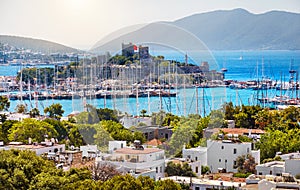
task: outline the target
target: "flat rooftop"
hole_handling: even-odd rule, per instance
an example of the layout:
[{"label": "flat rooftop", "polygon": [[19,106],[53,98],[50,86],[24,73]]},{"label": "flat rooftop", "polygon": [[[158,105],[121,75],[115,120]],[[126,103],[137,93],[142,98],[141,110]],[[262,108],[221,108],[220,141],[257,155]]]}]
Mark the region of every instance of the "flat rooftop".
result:
[{"label": "flat rooftop", "polygon": [[125,154],[146,154],[158,152],[163,151],[162,149],[156,148],[144,148],[143,150],[131,148],[123,148],[115,150],[116,153]]}]

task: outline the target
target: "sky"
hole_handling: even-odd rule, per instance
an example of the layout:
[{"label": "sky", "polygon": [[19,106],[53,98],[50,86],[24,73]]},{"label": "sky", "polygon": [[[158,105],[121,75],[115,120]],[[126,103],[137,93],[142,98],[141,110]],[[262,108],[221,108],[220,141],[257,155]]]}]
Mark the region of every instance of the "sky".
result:
[{"label": "sky", "polygon": [[217,10],[229,10],[237,8],[243,8],[253,13],[257,14],[267,12],[273,10],[281,10],[291,12],[300,13],[300,0],[0,0],[0,34],[27,37],[48,40],[79,49],[89,49],[98,41],[110,33],[127,26],[138,24],[150,23],[157,21],[173,21],[190,15]]}]

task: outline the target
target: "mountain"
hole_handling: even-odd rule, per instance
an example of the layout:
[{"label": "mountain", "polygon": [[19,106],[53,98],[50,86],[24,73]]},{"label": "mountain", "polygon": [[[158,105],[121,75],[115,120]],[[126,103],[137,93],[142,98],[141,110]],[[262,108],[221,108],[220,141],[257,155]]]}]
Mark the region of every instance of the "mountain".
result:
[{"label": "mountain", "polygon": [[21,37],[4,35],[0,35],[0,43],[4,44],[8,44],[17,48],[31,49],[32,50],[38,52],[47,53],[45,54],[54,53],[73,53],[71,52],[77,53],[81,51],[70,47],[69,47],[56,43],[44,40],[36,39]]},{"label": "mountain", "polygon": [[296,49],[300,49],[300,38],[299,34],[300,28],[300,14],[278,11],[273,11],[262,14],[252,14],[245,10],[241,9],[237,9],[229,11],[217,11],[189,16],[176,21],[172,24],[186,29],[194,34],[199,38],[204,41],[207,46],[211,49],[221,49],[225,50],[230,49],[285,49],[289,50]]},{"label": "mountain", "polygon": [[[126,43],[131,42],[136,43],[145,42],[152,42],[157,43],[162,42],[177,48],[186,47],[180,50],[194,49],[197,48],[201,50],[206,46],[211,50],[260,50],[264,49],[269,50],[300,50],[300,39],[299,35],[300,27],[300,14],[278,11],[273,11],[261,14],[253,14],[243,9],[223,10],[192,15],[172,22],[151,23],[140,28],[134,27],[131,32],[126,28],[127,33],[120,32],[120,36],[110,39],[105,38],[96,43],[93,47],[92,51],[109,50],[119,48],[120,51],[122,41]],[[115,37],[118,32],[114,32]]]}]

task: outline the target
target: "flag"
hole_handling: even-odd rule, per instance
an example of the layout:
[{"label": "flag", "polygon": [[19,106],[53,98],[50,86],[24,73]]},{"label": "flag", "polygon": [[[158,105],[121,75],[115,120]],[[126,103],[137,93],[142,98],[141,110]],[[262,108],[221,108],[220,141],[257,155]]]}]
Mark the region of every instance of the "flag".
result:
[{"label": "flag", "polygon": [[135,45],[133,45],[134,52],[137,52],[138,51],[138,47]]}]

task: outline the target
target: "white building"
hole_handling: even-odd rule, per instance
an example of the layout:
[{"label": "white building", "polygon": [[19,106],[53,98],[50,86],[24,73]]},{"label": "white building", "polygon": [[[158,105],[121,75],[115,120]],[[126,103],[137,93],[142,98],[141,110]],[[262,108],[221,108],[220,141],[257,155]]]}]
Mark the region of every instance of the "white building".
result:
[{"label": "white building", "polygon": [[259,164],[260,162],[260,151],[253,151],[251,148],[252,144],[247,142],[242,142],[231,140],[207,140],[207,147],[200,147],[192,149],[187,149],[183,148],[183,158],[188,159],[198,160],[199,159],[202,165],[206,165],[210,167],[211,172],[217,172],[221,169],[226,169],[227,172],[237,172],[237,169],[235,168],[236,162],[237,157],[244,155],[251,154],[255,158],[255,162]]},{"label": "white building", "polygon": [[288,173],[294,176],[298,174],[299,176],[300,172],[300,159],[289,159],[291,160],[286,160],[285,163],[285,173]]},{"label": "white building", "polygon": [[300,174],[300,153],[298,152],[294,152],[296,153],[291,153],[280,155],[279,155],[283,161],[274,161],[263,164],[258,165],[256,166],[257,174],[260,175],[271,175],[280,176],[284,173],[286,173],[290,174],[294,176],[298,174]]},{"label": "white building", "polygon": [[233,189],[240,190],[244,189],[243,186],[246,185],[244,182],[234,182],[228,181],[212,180],[201,178],[203,179],[179,176],[170,176],[172,177],[167,177],[162,180],[170,179],[180,184],[190,185],[190,189],[195,190],[202,190],[221,189]]},{"label": "white building", "polygon": [[266,179],[260,180],[258,183],[258,190],[262,190],[283,189],[295,189],[299,190],[300,188],[300,184],[292,178],[288,176],[278,177],[275,178],[271,176],[267,176]]},{"label": "white building", "polygon": [[152,121],[151,117],[132,117],[124,116],[124,117],[120,119],[121,124],[126,128],[130,128],[132,126],[138,126],[139,123],[143,123],[147,126],[151,126],[151,119]]},{"label": "white building", "polygon": [[97,145],[86,145],[84,146],[80,146],[80,151],[82,151],[82,155],[83,159],[84,157],[87,158],[95,158],[97,155],[99,151],[97,147]]},{"label": "white building", "polygon": [[56,144],[52,142],[43,142],[40,144],[35,143],[31,144],[24,144],[20,142],[12,142],[5,146],[0,147],[0,151],[1,149],[6,150],[14,149],[23,150],[28,150],[32,151],[36,153],[36,155],[41,155],[45,153],[56,153],[65,151],[65,144]]},{"label": "white building", "polygon": [[[164,177],[165,163],[165,151],[158,148],[144,148],[141,146],[138,147],[125,147],[114,150],[111,154],[104,155],[96,158],[96,161],[103,163],[111,164],[117,167],[117,168],[121,168],[125,169],[129,172],[134,176],[141,175],[148,173],[150,177],[152,176],[156,180]],[[153,176],[153,172],[155,172],[155,176]]]},{"label": "white building", "polygon": [[127,143],[126,145],[126,141],[109,141],[109,145],[108,149],[109,153],[111,153],[115,150],[126,147]]},{"label": "white building", "polygon": [[256,166],[257,175],[272,175],[279,176],[283,173],[285,172],[285,162],[277,161],[273,161],[271,162],[270,162],[262,164]]}]

